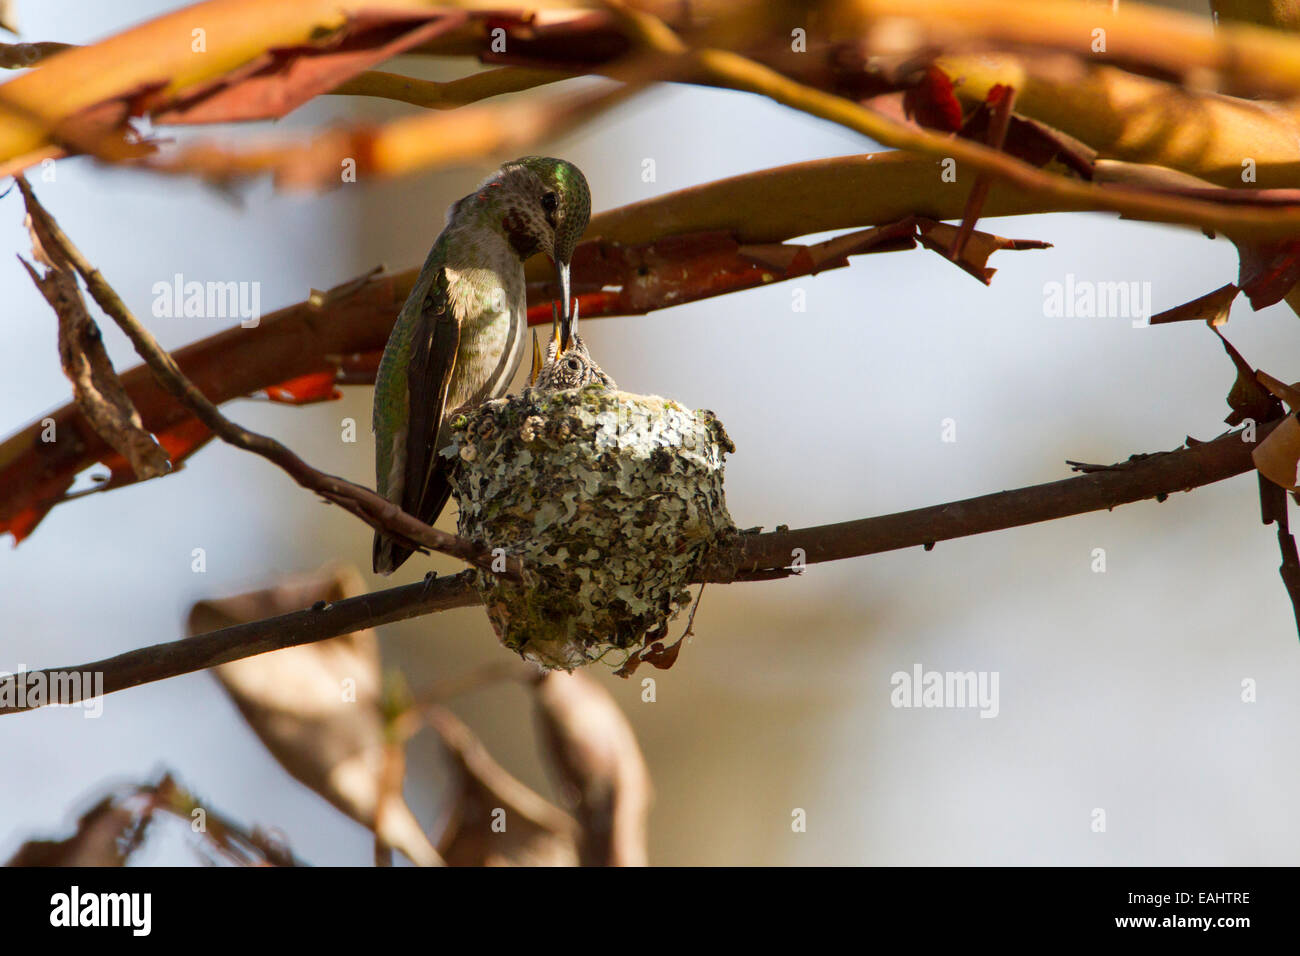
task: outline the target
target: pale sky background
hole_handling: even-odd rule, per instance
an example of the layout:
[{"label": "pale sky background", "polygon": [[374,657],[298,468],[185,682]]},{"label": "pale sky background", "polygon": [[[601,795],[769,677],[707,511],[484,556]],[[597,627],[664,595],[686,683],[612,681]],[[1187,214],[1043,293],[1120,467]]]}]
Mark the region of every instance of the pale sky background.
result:
[{"label": "pale sky background", "polygon": [[[658,702],[641,703],[639,685],[591,668],[634,722],[656,785],[651,861],[666,864],[1295,864],[1300,828],[1292,809],[1300,797],[1300,644],[1280,577],[1274,531],[1259,524],[1255,478],[1244,476],[1168,500],[810,569],[802,579],[708,588],[679,665],[658,677]],[[738,526],[803,526],[891,512],[1069,476],[1065,458],[1108,462],[1220,434],[1233,369],[1213,334],[1197,323],[1134,330],[1128,319],[1046,318],[1043,285],[1066,278],[1150,282],[1157,312],[1236,279],[1234,248],[1188,231],[1087,214],[984,221],[987,231],[1053,242],[1052,250],[997,254],[989,289],[927,250],[860,257],[848,269],[634,318],[584,324],[593,351],[622,387],[716,410],[738,447],[727,468],[728,505]],[[370,531],[342,512],[319,504],[263,460],[213,444],[176,476],[57,507],[22,547],[0,549],[4,599],[0,670],[76,664],[180,636],[188,606],[340,559],[369,569]],[[384,263],[395,269],[419,265],[448,206],[490,171],[485,167],[305,197],[249,188],[241,205],[188,182],[101,170],[80,159],[59,164],[57,183],[35,183],[43,202],[140,315],[148,317],[152,284],[179,272],[196,279],[259,281],[267,312]],[[210,675],[199,674],[112,694],[97,722],[69,709],[0,718],[0,859],[29,837],[61,837],[110,782],[146,780],[166,767],[224,816],[283,829],[296,853],[316,864],[369,865],[370,836],[287,775],[264,750]],[[580,164],[600,210],[746,170],[874,149],[852,133],[740,94],[676,87],[640,97],[573,136],[537,148]],[[67,400],[51,314],[12,255],[0,257],[0,286],[9,305],[0,357],[0,432],[7,435]],[[369,422],[370,388],[351,388],[343,401],[300,409],[241,401],[225,408],[239,423],[281,437],[314,465],[371,484],[373,447],[367,428],[355,445],[338,441],[341,418]],[[417,687],[505,655],[478,607],[384,628],[385,654]],[[549,795],[523,690],[501,686],[453,705],[509,770]],[[997,671],[1001,712],[893,709],[889,675],[920,663],[926,670]],[[173,5],[138,1],[108,4],[19,4],[27,38],[84,42]],[[1300,378],[1300,320],[1283,305],[1256,314],[1240,301],[1225,331],[1246,357],[1287,382]],[[441,770],[433,742],[421,736],[412,747],[408,799],[422,819],[435,819]],[[149,319],[161,343],[174,348],[222,329],[223,321]],[[0,203],[0,244],[10,253],[28,253],[17,191]],[[185,833],[157,833],[139,862],[193,863]],[[376,107],[342,97],[290,116],[281,131]],[[119,368],[136,362],[122,335],[100,323]],[[191,573],[192,548],[207,549],[207,574]],[[807,811],[807,833],[791,833],[791,809]],[[1241,702],[1242,679],[1258,681],[1258,702]],[[417,580],[426,566],[412,561],[393,583]],[[942,419],[956,419],[957,442],[940,441]],[[791,311],[793,288],[807,290],[807,313]],[[1107,832],[1091,832],[1092,809],[1106,810]],[[1092,573],[1092,550],[1106,549],[1107,572]],[[645,157],[656,159],[657,182],[640,181]]]}]

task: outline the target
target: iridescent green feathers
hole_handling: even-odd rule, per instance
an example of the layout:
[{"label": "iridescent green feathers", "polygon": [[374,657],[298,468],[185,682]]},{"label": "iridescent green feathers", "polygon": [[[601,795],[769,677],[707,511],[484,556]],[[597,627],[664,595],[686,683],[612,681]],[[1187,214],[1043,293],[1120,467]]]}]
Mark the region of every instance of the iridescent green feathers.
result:
[{"label": "iridescent green feathers", "polygon": [[[393,328],[377,373],[374,412],[376,443],[376,486],[379,493],[430,525],[436,520],[449,494],[445,462],[437,452],[447,443],[444,426],[452,410],[504,395],[526,349],[526,297],[523,260],[542,252],[554,261],[565,303],[568,298],[568,264],[587,224],[591,200],[584,175],[571,163],[547,157],[527,157],[509,163],[448,210],[447,225],[438,237]],[[410,555],[411,549],[377,532],[373,560],[376,572],[391,573]]]},{"label": "iridescent green feathers", "polygon": [[515,162],[534,172],[549,192],[555,194],[557,202],[551,222],[554,239],[552,258],[558,262],[568,263],[587,226],[591,207],[590,191],[584,175],[578,167],[566,161],[547,157],[526,157]]},{"label": "iridescent green feathers", "polygon": [[[432,481],[438,433],[457,354],[460,324],[452,313],[447,293],[447,275],[439,248],[441,241],[434,246],[392,332],[376,375],[373,423],[376,434],[376,487],[379,494],[399,504],[403,510],[431,524],[445,503],[448,489],[446,482]],[[402,563],[412,550],[376,531],[371,562],[378,573],[389,573]],[[424,440],[411,440],[411,436],[425,436]]]}]

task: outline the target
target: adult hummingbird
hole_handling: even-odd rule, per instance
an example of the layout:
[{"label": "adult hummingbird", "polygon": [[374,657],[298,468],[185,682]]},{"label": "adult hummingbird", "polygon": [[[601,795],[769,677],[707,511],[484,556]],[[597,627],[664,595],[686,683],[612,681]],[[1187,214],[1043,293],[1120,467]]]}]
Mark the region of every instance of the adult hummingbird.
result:
[{"label": "adult hummingbird", "polygon": [[[504,395],[521,361],[527,340],[524,262],[537,252],[546,254],[555,266],[562,301],[552,335],[562,353],[576,333],[576,316],[571,308],[569,267],[573,251],[586,227],[590,210],[589,189],[581,170],[567,161],[546,157],[526,157],[508,163],[448,210],[446,225],[435,242],[390,334],[376,377],[373,423],[376,439],[376,491],[429,525],[437,519],[450,494],[446,459],[438,453],[450,443],[446,425],[454,410]],[[389,574],[404,562],[413,550],[382,532],[375,532],[372,564],[377,573]]]}]

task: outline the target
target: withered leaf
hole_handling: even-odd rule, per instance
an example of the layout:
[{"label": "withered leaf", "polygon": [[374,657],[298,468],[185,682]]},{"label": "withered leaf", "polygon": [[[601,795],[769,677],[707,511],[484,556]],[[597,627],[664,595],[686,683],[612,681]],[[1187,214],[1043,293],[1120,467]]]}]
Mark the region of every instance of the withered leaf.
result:
[{"label": "withered leaf", "polygon": [[318,43],[272,49],[236,70],[197,89],[187,90],[181,99],[155,112],[155,123],[215,123],[277,119],[311,99],[330,90],[363,71],[464,24],[468,16],[462,11],[439,11],[361,10],[352,14],[344,28],[331,32]]},{"label": "withered leaf", "polygon": [[655,642],[643,651],[641,658],[658,669],[665,670],[670,669],[675,663],[679,655],[683,641],[680,639],[668,646],[661,642]]},{"label": "withered leaf", "polygon": [[63,841],[35,840],[24,842],[6,865],[11,867],[42,866],[74,867],[83,866],[113,867],[125,865],[129,857],[141,844],[151,818],[151,803],[147,800],[137,799],[137,793],[107,795],[79,818],[75,833]]},{"label": "withered leaf", "polygon": [[647,649],[643,647],[632,651],[618,669],[613,673],[620,678],[628,679],[632,677],[642,662],[642,653]]},{"label": "withered leaf", "polygon": [[1241,290],[1234,284],[1230,283],[1220,288],[1181,305],[1154,315],[1149,320],[1149,324],[1161,324],[1182,321],[1203,320],[1214,326],[1225,324],[1228,319],[1231,305]]},{"label": "withered leaf", "polygon": [[[149,795],[154,810],[169,813],[192,828],[198,809],[203,815],[202,840],[195,847],[196,851],[206,850],[218,854],[223,860],[238,866],[297,866],[298,862],[282,836],[274,831],[266,831],[256,827],[250,832],[232,822],[180,785],[170,774],[165,774],[157,785],[140,789],[140,793]],[[203,859],[211,859],[206,853]]]},{"label": "withered leaf", "polygon": [[1271,482],[1287,490],[1296,491],[1300,486],[1296,469],[1300,461],[1300,424],[1293,413],[1282,420],[1258,445],[1252,453],[1252,461],[1259,472]]},{"label": "withered leaf", "polygon": [[[994,252],[1001,250],[1051,249],[1051,244],[1044,241],[1034,240],[1010,239],[976,230],[971,232],[956,263],[969,273],[987,285],[997,270],[987,267],[987,261]],[[951,259],[951,251],[958,234],[958,228],[949,224],[926,219],[918,219],[919,242],[927,248]]]},{"label": "withered leaf", "polygon": [[1293,411],[1300,410],[1300,383],[1288,385],[1262,371],[1258,371],[1256,375],[1257,380],[1273,395],[1287,404]]},{"label": "withered leaf", "polygon": [[1239,254],[1239,278],[1237,283],[1248,296],[1253,309],[1257,310],[1281,301],[1300,280],[1300,239],[1271,240],[1247,240],[1233,239]]},{"label": "withered leaf", "polygon": [[28,184],[20,177],[16,178],[28,208],[27,224],[35,260],[45,267],[44,274],[25,260],[20,260],[35,284],[55,312],[58,322],[58,350],[63,371],[71,383],[76,403],[97,434],[128,461],[136,477],[141,480],[160,476],[172,470],[167,453],[144,427],[140,415],[120,381],[104,346],[100,329],[90,315],[77,283],[73,267],[60,252],[58,245],[48,231],[48,223]]},{"label": "withered leaf", "polygon": [[[399,792],[382,781],[388,755],[377,635],[369,629],[335,638],[221,665],[213,670],[252,729],[287,771],[343,812],[376,833],[378,838],[420,865],[438,865],[440,858]],[[328,604],[365,592],[364,583],[356,569],[329,565],[313,574],[284,580],[278,587],[228,598],[198,602],[189,613],[189,635],[298,610],[322,601]]]},{"label": "withered leaf", "polygon": [[652,797],[649,772],[630,723],[607,691],[584,673],[549,672],[534,684],[541,727],[580,827],[579,850],[583,865],[639,866],[647,863],[647,819]]},{"label": "withered leaf", "polygon": [[905,91],[903,99],[903,110],[906,116],[914,120],[921,126],[953,132],[961,128],[963,120],[962,108],[955,95],[953,81],[943,70],[934,65],[928,65],[915,85]]},{"label": "withered leaf", "polygon": [[[1002,151],[1040,168],[1056,160],[1084,179],[1092,179],[1097,153],[1091,147],[1061,131],[1029,117],[1012,114],[1002,145]],[[974,111],[961,130],[962,137],[986,142],[991,112],[990,103],[984,102]]]},{"label": "withered leaf", "polygon": [[1248,418],[1258,422],[1270,420],[1277,417],[1281,410],[1279,403],[1259,382],[1255,371],[1217,328],[1210,326],[1219,338],[1237,370],[1237,376],[1226,400],[1232,411],[1223,421],[1236,427]]},{"label": "withered leaf", "polygon": [[449,866],[572,866],[578,863],[578,826],[574,819],[516,779],[494,761],[476,735],[449,711],[434,706],[425,713],[430,727],[439,735],[461,783],[455,799],[449,807],[438,849]]},{"label": "withered leaf", "polygon": [[[993,86],[987,95],[982,106],[988,113],[984,136],[987,146],[1000,151],[1004,144],[1012,116],[1016,92],[1014,88],[1000,83]],[[979,174],[967,197],[961,223],[955,236],[949,245],[949,256],[959,262],[963,256],[966,245],[981,215],[993,179],[986,174]]]}]

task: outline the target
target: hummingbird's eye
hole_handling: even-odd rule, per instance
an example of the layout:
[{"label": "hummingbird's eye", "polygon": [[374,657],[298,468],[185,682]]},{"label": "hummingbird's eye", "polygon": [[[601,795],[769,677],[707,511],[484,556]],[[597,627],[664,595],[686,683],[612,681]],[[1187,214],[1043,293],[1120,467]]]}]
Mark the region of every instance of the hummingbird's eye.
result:
[{"label": "hummingbird's eye", "polygon": [[581,368],[581,363],[577,358],[571,357],[566,360],[567,367],[572,371],[579,371]]},{"label": "hummingbird's eye", "polygon": [[542,198],[542,206],[547,213],[554,213],[558,207],[558,195],[554,192],[546,192]]}]

